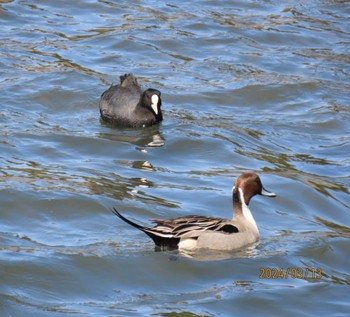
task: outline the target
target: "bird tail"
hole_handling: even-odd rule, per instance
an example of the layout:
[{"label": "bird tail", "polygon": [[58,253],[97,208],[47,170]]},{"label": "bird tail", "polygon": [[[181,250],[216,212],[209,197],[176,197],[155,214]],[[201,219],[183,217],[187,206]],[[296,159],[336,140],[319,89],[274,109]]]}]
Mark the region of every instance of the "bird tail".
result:
[{"label": "bird tail", "polygon": [[118,212],[116,208],[113,208],[112,211],[113,213],[125,222],[136,228],[140,230],[150,237],[158,247],[177,248],[177,245],[180,239],[179,238],[175,238],[170,234],[166,234],[159,232],[158,232],[152,228],[142,226],[128,219]]},{"label": "bird tail", "polygon": [[121,214],[120,214],[116,208],[114,208],[113,207],[112,212],[116,215],[121,219],[132,226],[144,232],[146,231],[144,230],[148,228],[145,228],[145,227],[138,224],[134,222],[133,222],[125,217]]},{"label": "bird tail", "polygon": [[136,78],[133,74],[129,73],[131,74],[125,74],[121,76],[120,77],[120,83],[121,87],[127,87],[138,86],[138,83]]}]

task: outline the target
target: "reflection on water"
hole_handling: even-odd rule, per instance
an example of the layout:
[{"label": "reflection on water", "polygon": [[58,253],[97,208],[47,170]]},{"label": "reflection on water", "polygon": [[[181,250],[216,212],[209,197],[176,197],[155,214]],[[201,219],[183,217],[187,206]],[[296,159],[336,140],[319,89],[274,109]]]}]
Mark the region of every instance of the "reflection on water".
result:
[{"label": "reflection on water", "polygon": [[158,125],[146,128],[141,130],[123,129],[118,129],[106,124],[103,124],[113,129],[107,133],[100,133],[99,136],[100,138],[104,138],[108,140],[121,142],[132,143],[140,147],[160,147],[164,145],[165,141],[164,137],[160,130],[160,126]]},{"label": "reflection on water", "polygon": [[330,221],[328,221],[317,216],[315,220],[323,225],[327,228],[329,228],[332,232],[329,233],[329,236],[336,237],[336,236],[343,237],[341,236],[349,238],[350,236],[350,228]]},{"label": "reflection on water", "polygon": [[259,254],[256,248],[256,245],[253,245],[241,250],[236,250],[231,252],[227,252],[212,250],[201,250],[201,252],[191,252],[183,250],[180,251],[180,255],[188,257],[194,259],[198,261],[216,261],[235,258],[253,258],[259,255]]},{"label": "reflection on water", "polygon": [[[63,2],[0,1],[2,28],[0,39],[1,89],[0,126],[0,272],[2,279],[0,294],[0,316],[112,315],[133,316],[199,316],[236,315],[255,316],[257,311],[287,316],[346,315],[349,309],[344,286],[349,285],[348,252],[349,226],[349,89],[350,59],[348,49],[349,28],[346,1],[311,0],[295,2],[238,1],[175,3],[159,1],[97,1]],[[146,224],[150,218],[170,218],[195,214],[230,218],[232,214],[231,187],[238,174],[248,171],[260,174],[267,188],[277,188],[278,196],[273,203],[257,198],[251,208],[261,232],[261,239],[256,246],[228,254],[213,252],[186,255],[167,251],[156,252],[150,239],[119,221],[110,210],[113,206]],[[141,130],[116,129],[100,121],[98,107],[99,96],[125,72],[138,75],[143,88],[155,87],[162,92],[164,117],[162,124]],[[290,279],[260,279],[259,274],[262,267],[292,268],[323,268],[322,281]]]}]

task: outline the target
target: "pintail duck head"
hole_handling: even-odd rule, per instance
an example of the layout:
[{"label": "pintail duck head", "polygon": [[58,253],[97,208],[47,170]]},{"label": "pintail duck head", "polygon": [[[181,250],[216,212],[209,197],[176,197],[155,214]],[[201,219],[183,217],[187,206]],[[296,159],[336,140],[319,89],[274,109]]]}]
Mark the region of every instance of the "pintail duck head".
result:
[{"label": "pintail duck head", "polygon": [[271,197],[275,197],[277,194],[270,192],[264,188],[260,179],[258,175],[253,173],[242,173],[238,178],[232,190],[233,192],[233,200],[237,202],[241,200],[241,196],[243,196],[244,203],[248,206],[250,201],[252,197],[258,194],[261,195]]},{"label": "pintail duck head", "polygon": [[259,176],[253,173],[244,173],[239,176],[233,188],[233,199],[234,219],[239,220],[241,216],[251,224],[257,236],[259,236],[259,231],[253,216],[250,211],[248,207],[250,201],[252,197],[259,194],[260,195],[271,197],[275,197],[276,194],[268,191],[264,188],[260,179]]}]

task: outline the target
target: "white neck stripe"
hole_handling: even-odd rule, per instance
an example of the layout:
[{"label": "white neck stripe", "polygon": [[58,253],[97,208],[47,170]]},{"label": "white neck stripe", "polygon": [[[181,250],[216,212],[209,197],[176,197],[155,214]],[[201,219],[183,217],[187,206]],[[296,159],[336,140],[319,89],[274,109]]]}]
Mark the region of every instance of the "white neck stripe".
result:
[{"label": "white neck stripe", "polygon": [[242,208],[243,216],[246,220],[255,226],[258,231],[258,229],[256,223],[250,210],[246,204],[244,200],[244,196],[243,191],[241,188],[238,188],[238,190],[240,194],[240,199],[242,204]]}]

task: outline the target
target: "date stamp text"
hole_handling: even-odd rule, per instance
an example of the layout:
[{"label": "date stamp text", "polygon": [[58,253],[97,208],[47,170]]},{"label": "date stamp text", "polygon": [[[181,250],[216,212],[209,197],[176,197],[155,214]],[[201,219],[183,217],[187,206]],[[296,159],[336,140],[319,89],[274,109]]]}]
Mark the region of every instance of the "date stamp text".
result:
[{"label": "date stamp text", "polygon": [[264,268],[260,268],[260,273],[261,271],[259,278],[262,279],[285,279],[289,278],[296,279],[322,279],[322,269],[320,268],[303,268],[299,267],[287,268],[277,268],[273,267],[271,268],[268,267]]}]

